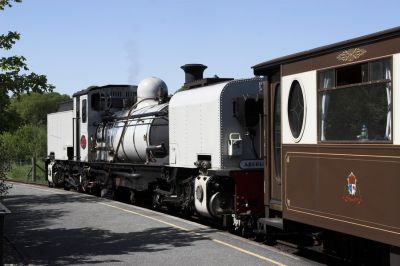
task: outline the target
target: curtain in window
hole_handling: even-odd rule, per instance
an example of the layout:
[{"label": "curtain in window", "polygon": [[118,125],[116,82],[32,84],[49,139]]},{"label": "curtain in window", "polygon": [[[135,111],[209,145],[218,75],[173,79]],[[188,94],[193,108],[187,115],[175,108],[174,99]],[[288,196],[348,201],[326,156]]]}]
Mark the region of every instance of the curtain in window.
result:
[{"label": "curtain in window", "polygon": [[[386,86],[387,98],[388,108],[386,126],[386,130],[385,137],[387,140],[391,140],[391,122],[392,124],[391,118],[392,114],[391,107],[391,82],[388,82]],[[386,62],[385,65],[385,78],[391,80],[391,69],[390,62]]]},{"label": "curtain in window", "polygon": [[[321,141],[322,141],[326,140],[325,136],[326,122],[326,117],[329,105],[330,97],[330,96],[328,92],[324,92],[321,101],[322,101],[321,106]],[[325,72],[322,76],[322,88],[324,89],[328,88],[333,87],[333,72],[329,71]]]}]

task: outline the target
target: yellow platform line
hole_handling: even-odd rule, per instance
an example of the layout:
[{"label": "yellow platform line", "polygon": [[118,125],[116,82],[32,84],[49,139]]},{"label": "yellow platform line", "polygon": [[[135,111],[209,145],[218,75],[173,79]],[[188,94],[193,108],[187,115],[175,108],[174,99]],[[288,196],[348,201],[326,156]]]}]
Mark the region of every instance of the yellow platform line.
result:
[{"label": "yellow platform line", "polygon": [[[186,232],[200,236],[205,236],[199,233],[195,232],[192,231],[186,228],[179,226],[175,224],[164,221],[144,214],[130,210],[129,210],[109,204],[100,202],[97,203],[99,204],[120,210],[125,212],[143,217],[172,227]],[[233,249],[246,254],[257,258],[272,264],[281,266],[285,266],[286,265],[279,262],[264,256],[255,253],[241,248],[223,241],[211,238],[212,241],[219,244]]]},{"label": "yellow platform line", "polygon": [[42,188],[39,186],[35,184],[28,184],[16,182],[8,181],[7,182],[12,184],[13,185],[28,187],[36,190],[49,192],[53,194],[66,194],[68,193],[60,192],[55,189],[50,189]]}]

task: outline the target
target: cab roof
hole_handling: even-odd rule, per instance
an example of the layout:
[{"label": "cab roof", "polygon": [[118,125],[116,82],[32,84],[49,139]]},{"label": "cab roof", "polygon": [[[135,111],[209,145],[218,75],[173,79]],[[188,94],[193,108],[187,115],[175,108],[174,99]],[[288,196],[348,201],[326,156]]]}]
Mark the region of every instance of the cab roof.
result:
[{"label": "cab roof", "polygon": [[86,89],[79,91],[73,94],[73,97],[77,97],[78,96],[87,94],[91,91],[96,90],[102,90],[108,88],[113,88],[111,87],[119,88],[124,87],[126,88],[130,87],[137,88],[137,86],[135,85],[113,85],[109,84],[111,85],[99,86],[91,86]]}]

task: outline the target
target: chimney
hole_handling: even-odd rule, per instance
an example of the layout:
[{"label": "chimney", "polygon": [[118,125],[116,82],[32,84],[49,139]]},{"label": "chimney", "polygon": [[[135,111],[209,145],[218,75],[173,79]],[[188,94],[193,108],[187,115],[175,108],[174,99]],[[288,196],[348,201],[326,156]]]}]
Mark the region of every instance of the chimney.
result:
[{"label": "chimney", "polygon": [[203,71],[208,67],[202,64],[186,64],[180,67],[185,71],[185,85],[194,81],[203,79]]}]

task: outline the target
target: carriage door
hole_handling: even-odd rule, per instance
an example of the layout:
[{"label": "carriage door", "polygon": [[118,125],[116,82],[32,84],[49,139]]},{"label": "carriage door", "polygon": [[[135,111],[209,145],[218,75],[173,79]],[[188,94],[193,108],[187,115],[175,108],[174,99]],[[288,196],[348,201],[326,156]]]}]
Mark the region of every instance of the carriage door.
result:
[{"label": "carriage door", "polygon": [[270,117],[269,126],[270,132],[269,145],[269,162],[270,186],[270,195],[269,208],[276,210],[282,210],[281,200],[282,198],[282,194],[281,161],[281,89],[280,82],[275,82],[270,84],[269,97],[269,109]]}]

